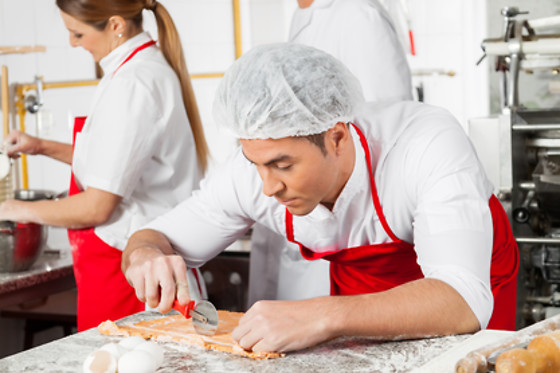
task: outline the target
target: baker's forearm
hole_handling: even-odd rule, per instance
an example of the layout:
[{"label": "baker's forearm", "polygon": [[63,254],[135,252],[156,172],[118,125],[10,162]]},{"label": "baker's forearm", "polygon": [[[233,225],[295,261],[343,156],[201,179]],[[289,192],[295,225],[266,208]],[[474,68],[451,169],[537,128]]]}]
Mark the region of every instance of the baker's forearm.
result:
[{"label": "baker's forearm", "polygon": [[297,301],[260,301],[254,304],[241,319],[238,326],[233,332],[233,337],[243,348],[258,351],[287,351],[303,349],[339,336],[365,336],[378,338],[382,340],[416,338],[473,332],[479,329],[478,320],[460,295],[448,285],[438,280],[423,279],[381,293],[346,296],[321,297]]},{"label": "baker's forearm", "polygon": [[358,335],[378,337],[384,339],[402,339],[474,332],[480,329],[479,321],[468,305],[457,291],[442,281],[431,279],[422,279],[395,288],[385,292],[344,297],[335,297],[336,301],[331,302],[331,316],[330,332],[333,336],[344,335]]},{"label": "baker's forearm", "polygon": [[13,200],[8,200],[0,206],[0,220],[9,220],[23,222],[29,222],[77,229],[96,226],[105,222],[110,218],[114,210],[121,200],[121,197],[107,192],[92,188],[88,188],[85,192],[72,196],[58,200],[25,201]]},{"label": "baker's forearm", "polygon": [[173,250],[167,238],[161,233],[157,231],[149,229],[144,229],[136,232],[130,237],[123,252],[122,261],[122,269],[125,273],[132,263],[137,263],[149,260],[161,255],[168,255],[173,254]]},{"label": "baker's forearm", "polygon": [[41,154],[65,163],[70,165],[72,162],[73,151],[71,145],[64,143],[49,140],[41,139],[39,145],[37,154]]}]

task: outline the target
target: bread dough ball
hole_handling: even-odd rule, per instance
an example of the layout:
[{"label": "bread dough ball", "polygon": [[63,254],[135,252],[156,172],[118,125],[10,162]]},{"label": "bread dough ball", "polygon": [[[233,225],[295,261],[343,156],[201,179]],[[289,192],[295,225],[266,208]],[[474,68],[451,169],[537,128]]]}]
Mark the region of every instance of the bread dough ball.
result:
[{"label": "bread dough ball", "polygon": [[533,340],[528,345],[527,349],[534,357],[537,371],[540,373],[556,373],[560,372],[560,332],[555,332],[533,338]]},{"label": "bread dough ball", "polygon": [[504,352],[496,359],[495,369],[496,373],[536,373],[536,365],[532,354],[528,351],[522,348],[515,348]]}]

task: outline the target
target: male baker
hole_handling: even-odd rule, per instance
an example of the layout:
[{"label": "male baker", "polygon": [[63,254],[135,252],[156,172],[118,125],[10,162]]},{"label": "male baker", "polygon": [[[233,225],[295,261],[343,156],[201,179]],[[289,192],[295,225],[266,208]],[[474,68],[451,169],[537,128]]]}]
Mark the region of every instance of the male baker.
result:
[{"label": "male baker", "polygon": [[[396,29],[390,17],[378,0],[297,0],[298,6],[294,11],[289,34],[289,42],[307,45],[329,53],[343,63],[359,81],[366,101],[412,100],[411,76],[405,52],[398,37]],[[248,300],[249,306],[260,299],[297,300],[318,296],[328,295],[330,291],[329,276],[329,262],[322,260],[308,261],[300,255],[298,246],[287,241],[284,233],[278,234],[258,223],[252,227]],[[333,24],[352,25],[351,27],[333,27]]]},{"label": "male baker", "polygon": [[357,80],[336,58],[314,48],[295,44],[275,44],[255,48],[235,62],[221,81],[214,104],[215,120],[240,138],[241,147],[224,166],[208,177],[193,196],[134,234],[129,240],[123,256],[123,271],[140,299],[166,313],[176,296],[181,304],[188,301],[184,264],[196,267],[215,256],[257,222],[299,244],[303,256],[310,260],[322,258],[330,261],[331,296],[295,301],[259,301],[249,309],[233,332],[234,339],[245,349],[256,351],[287,351],[305,348],[340,335],[374,336],[382,339],[409,338],[472,332],[485,328],[514,329],[518,253],[505,212],[496,197],[471,144],[459,123],[446,110],[414,102],[385,104],[365,103]]}]

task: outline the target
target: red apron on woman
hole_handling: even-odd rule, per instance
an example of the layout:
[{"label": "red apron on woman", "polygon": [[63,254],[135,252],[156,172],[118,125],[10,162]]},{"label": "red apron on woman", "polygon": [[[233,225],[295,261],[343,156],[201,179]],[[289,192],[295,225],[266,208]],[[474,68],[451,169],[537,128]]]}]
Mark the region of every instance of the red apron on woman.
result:
[{"label": "red apron on woman", "polygon": [[[74,274],[78,290],[77,301],[77,314],[78,332],[97,326],[102,322],[108,319],[115,320],[145,310],[145,305],[137,299],[134,289],[130,286],[121,270],[121,259],[122,251],[108,245],[95,234],[94,227],[80,229],[68,229],[68,235],[72,250]],[[70,182],[69,197],[82,192],[78,186],[72,173]],[[74,129],[74,138],[82,129],[85,122],[85,117],[75,118]]]},{"label": "red apron on woman", "polygon": [[[359,135],[368,167],[373,203],[376,212],[385,231],[392,242],[359,246],[336,251],[317,253],[310,250],[295,240],[293,232],[293,219],[291,214],[286,208],[286,228],[288,240],[299,245],[302,256],[308,260],[326,259],[330,261],[331,295],[350,295],[380,292],[424,277],[418,264],[414,245],[397,238],[390,228],[383,213],[374,181],[367,140],[359,128],[353,125]],[[496,197],[492,196],[489,201],[489,205],[492,217],[494,235],[491,268],[491,284],[494,300],[494,309],[487,328],[494,329],[515,330],[516,297],[517,273],[519,262],[518,248],[512,233],[506,213]]]},{"label": "red apron on woman", "polygon": [[[95,234],[94,227],[82,229],[68,229],[68,235],[72,250],[74,274],[78,290],[77,301],[77,315],[78,331],[82,331],[96,326],[108,319],[115,320],[145,310],[145,305],[137,299],[134,289],[130,286],[121,270],[121,261],[122,251],[107,244]],[[152,40],[135,49],[116,69],[113,74],[137,53],[157,43]],[[75,143],[76,134],[81,132],[85,122],[86,117],[80,117],[75,119],[73,134],[73,147]],[[72,172],[69,190],[69,197],[82,192],[75,180],[74,174]]]}]

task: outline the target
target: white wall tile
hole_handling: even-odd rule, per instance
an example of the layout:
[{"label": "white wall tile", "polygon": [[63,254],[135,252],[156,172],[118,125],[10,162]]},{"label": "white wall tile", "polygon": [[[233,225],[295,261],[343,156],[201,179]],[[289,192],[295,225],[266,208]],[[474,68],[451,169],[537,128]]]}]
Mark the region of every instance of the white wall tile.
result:
[{"label": "white wall tile", "polygon": [[34,0],[24,0],[10,1],[4,0],[3,12],[0,15],[0,22],[3,24],[6,35],[5,43],[8,45],[35,45],[35,27],[34,29],[35,19],[33,9]]},{"label": "white wall tile", "polygon": [[8,38],[6,26],[4,19],[6,16],[6,10],[4,4],[5,0],[0,0],[0,45],[7,45],[9,39]]},{"label": "white wall tile", "polygon": [[48,53],[40,53],[36,55],[39,60],[38,66],[36,70],[36,74],[44,76],[44,81],[61,81],[95,79],[95,64],[90,54],[81,48],[59,47],[53,47],[48,49]]},{"label": "white wall tile", "polygon": [[59,12],[58,8],[54,5],[54,1],[37,0],[33,0],[34,28],[36,44],[47,46],[47,48],[54,47],[69,47],[69,35],[68,31],[65,27]]},{"label": "white wall tile", "polygon": [[416,35],[429,34],[448,34],[452,33],[459,34],[463,33],[464,29],[462,24],[463,14],[463,4],[465,0],[456,0],[452,1],[446,0],[414,0],[408,2],[409,9],[411,16],[413,29]]},{"label": "white wall tile", "polygon": [[26,82],[32,80],[35,72],[37,68],[37,62],[35,56],[31,54],[9,54],[5,55],[0,55],[0,64],[8,66],[8,76],[10,84],[21,81]]},{"label": "white wall tile", "polygon": [[185,46],[185,55],[190,74],[203,73],[223,73],[231,64],[235,58],[235,49],[233,43],[221,43],[203,44],[193,43]]},{"label": "white wall tile", "polygon": [[212,113],[212,107],[214,95],[221,79],[195,79],[193,85],[198,103],[206,137],[211,153],[212,158],[209,169],[210,171],[225,160],[230,153],[237,147],[237,140],[230,134],[220,129],[214,120]]},{"label": "white wall tile", "polygon": [[285,18],[291,18],[291,14],[285,14],[286,10],[282,1],[252,0],[250,4],[250,17],[252,37],[252,41],[253,45],[286,41],[286,35],[287,35]]}]

